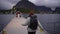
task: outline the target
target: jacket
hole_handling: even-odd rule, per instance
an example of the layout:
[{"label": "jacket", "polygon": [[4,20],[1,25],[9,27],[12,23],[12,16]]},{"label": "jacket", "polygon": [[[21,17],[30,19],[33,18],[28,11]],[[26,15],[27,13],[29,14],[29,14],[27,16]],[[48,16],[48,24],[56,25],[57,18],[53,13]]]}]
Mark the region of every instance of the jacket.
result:
[{"label": "jacket", "polygon": [[[28,17],[25,23],[21,25],[26,26],[30,24],[30,17]],[[32,28],[27,27],[27,30],[30,32],[36,32],[37,29],[35,30],[30,29]],[[43,28],[38,20],[38,24],[39,28],[42,28],[43,30]]]}]

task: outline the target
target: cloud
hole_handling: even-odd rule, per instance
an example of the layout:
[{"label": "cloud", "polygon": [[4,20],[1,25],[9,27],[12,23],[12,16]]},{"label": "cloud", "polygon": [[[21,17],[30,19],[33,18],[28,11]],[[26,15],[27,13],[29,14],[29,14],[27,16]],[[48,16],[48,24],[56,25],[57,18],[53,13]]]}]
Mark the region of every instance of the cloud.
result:
[{"label": "cloud", "polygon": [[[51,9],[58,7],[60,7],[60,0],[28,0],[30,1],[36,5],[39,6],[43,6],[41,5],[48,7],[53,8]],[[0,0],[0,9],[10,9],[21,0]]]},{"label": "cloud", "polygon": [[34,3],[35,5],[40,6],[42,5],[53,8],[58,7],[60,7],[60,0],[33,0],[35,1],[29,0],[30,1]]},{"label": "cloud", "polygon": [[9,3],[10,2],[0,0],[0,9],[6,9],[4,10],[11,9],[13,6],[13,4]]},{"label": "cloud", "polygon": [[0,0],[0,9],[5,10],[12,9],[13,7],[17,2],[18,1],[10,0]]},{"label": "cloud", "polygon": [[5,0],[13,4],[15,4],[19,2],[20,1],[22,0]]}]

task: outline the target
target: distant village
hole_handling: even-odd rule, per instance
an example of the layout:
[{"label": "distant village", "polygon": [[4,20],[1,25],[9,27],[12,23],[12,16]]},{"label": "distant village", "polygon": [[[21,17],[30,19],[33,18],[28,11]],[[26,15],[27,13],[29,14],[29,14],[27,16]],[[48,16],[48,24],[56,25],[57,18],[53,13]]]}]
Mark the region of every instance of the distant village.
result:
[{"label": "distant village", "polygon": [[0,10],[0,14],[14,14],[18,11],[22,12],[23,13],[29,13],[31,11],[35,12],[33,13],[45,14],[60,14],[60,7],[56,7],[56,8],[57,9],[53,10],[51,8],[43,6],[37,6],[27,0],[21,0],[23,1],[19,1],[15,6],[14,5],[12,9],[6,10]]}]

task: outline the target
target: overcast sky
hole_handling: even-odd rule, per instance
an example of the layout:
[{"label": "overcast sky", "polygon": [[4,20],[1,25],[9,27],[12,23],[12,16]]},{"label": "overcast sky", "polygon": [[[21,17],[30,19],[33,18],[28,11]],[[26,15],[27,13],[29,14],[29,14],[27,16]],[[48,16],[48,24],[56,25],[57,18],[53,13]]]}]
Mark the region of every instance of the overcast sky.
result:
[{"label": "overcast sky", "polygon": [[[59,7],[60,7],[60,0],[28,0],[38,6],[43,6],[41,5],[52,8],[54,11],[54,8]],[[0,0],[0,9],[11,9],[16,3],[20,1],[21,0]]]}]

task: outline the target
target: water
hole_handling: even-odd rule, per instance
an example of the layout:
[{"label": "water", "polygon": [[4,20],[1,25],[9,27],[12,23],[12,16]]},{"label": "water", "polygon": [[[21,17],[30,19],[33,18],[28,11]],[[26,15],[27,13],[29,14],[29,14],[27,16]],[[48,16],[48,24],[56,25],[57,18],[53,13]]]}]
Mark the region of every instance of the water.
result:
[{"label": "water", "polygon": [[46,30],[52,34],[60,34],[60,14],[37,14],[38,18],[38,19],[41,23],[45,30]]},{"label": "water", "polygon": [[9,23],[14,16],[15,15],[0,15],[0,31]]},{"label": "water", "polygon": [[[46,30],[51,34],[60,34],[60,14],[36,14],[38,18],[37,18],[41,23],[45,30]],[[8,24],[15,15],[0,15],[0,30],[4,29],[2,28],[4,27]],[[24,13],[24,17],[27,17],[29,15],[25,14]]]}]

